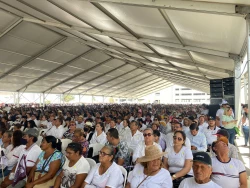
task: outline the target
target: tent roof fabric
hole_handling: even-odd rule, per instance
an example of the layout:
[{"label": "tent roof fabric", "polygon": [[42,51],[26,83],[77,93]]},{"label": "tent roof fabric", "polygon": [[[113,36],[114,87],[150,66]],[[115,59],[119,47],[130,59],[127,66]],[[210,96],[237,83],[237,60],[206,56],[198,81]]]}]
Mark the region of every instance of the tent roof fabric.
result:
[{"label": "tent roof fabric", "polygon": [[234,66],[234,61],[230,54],[243,55],[246,47],[246,26],[245,15],[236,12],[236,5],[249,6],[250,0],[200,0],[194,1],[188,0],[184,1],[176,0],[125,0],[42,0],[38,1],[30,0],[0,0],[0,84],[1,90],[17,92],[62,93],[98,95],[134,98],[138,98],[176,84],[202,91],[209,93],[209,80],[233,76]]}]

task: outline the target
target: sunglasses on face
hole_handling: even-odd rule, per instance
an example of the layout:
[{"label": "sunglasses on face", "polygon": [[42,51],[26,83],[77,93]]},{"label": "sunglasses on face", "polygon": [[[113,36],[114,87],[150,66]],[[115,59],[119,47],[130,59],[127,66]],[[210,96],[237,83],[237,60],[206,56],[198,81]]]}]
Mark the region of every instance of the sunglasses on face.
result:
[{"label": "sunglasses on face", "polygon": [[179,137],[175,136],[173,136],[174,141],[175,140],[178,139],[178,141],[182,141],[183,139]]},{"label": "sunglasses on face", "polygon": [[106,153],[104,153],[106,152],[99,151],[99,155],[102,156],[111,155]]},{"label": "sunglasses on face", "polygon": [[152,133],[147,133],[149,134],[144,133],[143,136],[145,137],[149,136],[148,137],[152,136]]}]

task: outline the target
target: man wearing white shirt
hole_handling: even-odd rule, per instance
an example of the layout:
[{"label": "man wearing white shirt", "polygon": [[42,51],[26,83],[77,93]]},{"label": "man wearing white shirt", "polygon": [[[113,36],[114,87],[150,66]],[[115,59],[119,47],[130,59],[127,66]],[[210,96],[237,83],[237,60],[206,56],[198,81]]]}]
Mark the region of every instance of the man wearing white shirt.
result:
[{"label": "man wearing white shirt", "polygon": [[203,132],[206,137],[207,142],[208,146],[208,149],[210,149],[210,145],[211,146],[213,142],[217,140],[216,132],[217,134],[217,132],[220,128],[215,125],[215,118],[211,116],[209,118],[208,124],[209,122],[209,126],[203,130]]},{"label": "man wearing white shirt", "polygon": [[53,125],[52,127],[48,132],[47,131],[45,135],[48,136],[50,135],[56,137],[54,138],[60,139],[62,138],[65,131],[65,130],[62,124],[63,122],[64,121],[60,118],[56,119],[54,127]]},{"label": "man wearing white shirt", "polygon": [[[164,139],[165,139],[166,143],[166,147],[169,148],[167,147],[172,147],[173,145],[173,140],[174,132],[177,131],[183,131],[182,128],[182,124],[178,122],[175,122],[173,125],[173,132],[168,133]],[[189,138],[186,137],[185,144],[185,146],[191,149],[191,144]]]},{"label": "man wearing white shirt", "polygon": [[145,154],[145,148],[148,146],[152,145],[156,145],[158,147],[161,152],[162,150],[162,149],[160,145],[154,142],[154,138],[153,131],[151,128],[146,128],[148,129],[145,129],[143,133],[144,139],[145,140],[138,144],[138,145],[134,151],[132,159],[133,162],[137,162],[135,161],[140,157],[144,156]]},{"label": "man wearing white shirt", "polygon": [[208,123],[205,122],[205,119],[203,115],[202,114],[199,118],[199,126],[198,124],[199,128],[199,131],[204,132],[204,128],[205,129],[208,127]]},{"label": "man wearing white shirt", "polygon": [[136,121],[132,121],[130,124],[130,133],[127,141],[128,145],[129,148],[133,150],[133,153],[140,142],[141,143],[144,139],[143,134],[138,130],[139,126],[137,122]]},{"label": "man wearing white shirt", "polygon": [[[38,135],[39,134],[37,130],[33,128],[32,128],[27,131],[26,131],[24,136],[23,138],[27,141],[26,148],[25,147],[21,153],[20,153],[17,165],[12,169],[13,174],[12,172],[9,176],[7,176],[1,184],[0,187],[4,188],[9,186],[9,187],[13,187],[12,186],[10,186],[14,181],[9,179],[12,173],[13,175],[14,172],[14,176],[18,176],[18,173],[16,173],[17,171],[23,173],[21,172],[26,172],[27,176],[28,176],[32,168],[36,163],[37,159],[40,154],[42,150],[41,149],[35,142],[37,141]],[[20,178],[20,179],[16,178],[14,178],[20,180],[15,183],[17,183],[14,187],[24,187],[26,182],[26,181],[22,180],[25,178]],[[22,169],[25,168],[25,171]],[[21,173],[19,176],[20,177],[20,175],[23,175]],[[25,164],[25,166],[22,165]]]},{"label": "man wearing white shirt", "polygon": [[205,152],[198,152],[194,154],[193,161],[193,169],[194,177],[184,179],[181,183],[179,187],[180,188],[223,188],[211,180],[212,168],[212,161],[209,155]]},{"label": "man wearing white shirt", "polygon": [[206,152],[207,150],[207,143],[205,135],[201,132],[200,133],[199,128],[196,123],[194,123],[190,125],[190,129],[187,133],[186,135],[189,139],[191,143],[191,148],[192,152],[202,151]]},{"label": "man wearing white shirt", "polygon": [[125,119],[123,122],[123,128],[118,131],[119,133],[119,137],[121,141],[123,141],[128,142],[130,139],[131,135],[131,131],[128,125],[129,125],[129,120]]},{"label": "man wearing white shirt", "polygon": [[122,118],[121,117],[117,117],[116,122],[116,127],[118,131],[119,132],[123,127]]},{"label": "man wearing white shirt", "polygon": [[78,128],[83,129],[84,127],[83,117],[81,116],[79,116],[76,122],[76,128]]},{"label": "man wearing white shirt", "polygon": [[55,117],[52,113],[52,115],[50,115],[49,121],[47,125],[47,130],[51,129],[53,125],[54,119],[55,121]]}]

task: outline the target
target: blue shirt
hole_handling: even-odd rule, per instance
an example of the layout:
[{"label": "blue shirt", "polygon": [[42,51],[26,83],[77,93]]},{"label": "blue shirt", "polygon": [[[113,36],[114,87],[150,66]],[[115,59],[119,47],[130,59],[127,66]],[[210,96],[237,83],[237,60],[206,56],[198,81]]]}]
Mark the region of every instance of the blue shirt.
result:
[{"label": "blue shirt", "polygon": [[187,139],[188,137],[191,143],[191,146],[193,146],[197,147],[197,151],[202,151],[206,152],[207,150],[207,143],[205,135],[201,132],[200,131],[196,134],[198,135],[193,136],[190,131],[190,130],[186,133]]}]

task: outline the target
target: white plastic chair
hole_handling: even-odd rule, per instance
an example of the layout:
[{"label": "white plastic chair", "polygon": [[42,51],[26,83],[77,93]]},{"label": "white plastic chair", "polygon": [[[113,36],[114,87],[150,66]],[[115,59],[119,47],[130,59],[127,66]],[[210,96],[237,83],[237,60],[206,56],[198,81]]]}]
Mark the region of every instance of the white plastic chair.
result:
[{"label": "white plastic chair", "polygon": [[41,129],[39,132],[39,134],[40,136],[43,131],[43,134],[47,132],[48,129]]},{"label": "white plastic chair", "polygon": [[96,164],[96,163],[93,159],[89,158],[85,158],[88,162],[90,166],[90,169],[94,167]]},{"label": "white plastic chair", "polygon": [[40,146],[43,138],[42,136],[38,136],[38,139],[36,143],[39,147]]},{"label": "white plastic chair", "polygon": [[72,142],[72,140],[68,139],[61,139],[62,145],[62,152],[65,156],[66,155],[66,151],[65,151],[68,145],[68,144]]},{"label": "white plastic chair", "polygon": [[92,146],[93,150],[93,154],[92,157],[98,155],[98,153],[104,146],[104,145],[97,143],[93,144],[90,144],[89,147],[90,149]]},{"label": "white plastic chair", "polygon": [[127,171],[123,166],[119,166],[121,170],[124,177],[124,187],[125,187],[127,179]]}]

